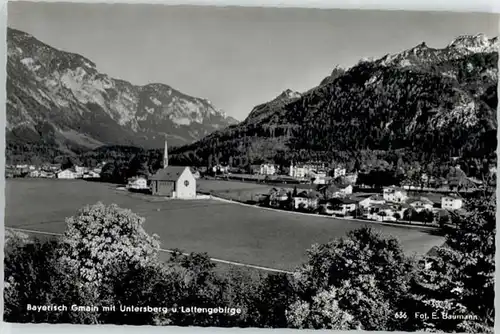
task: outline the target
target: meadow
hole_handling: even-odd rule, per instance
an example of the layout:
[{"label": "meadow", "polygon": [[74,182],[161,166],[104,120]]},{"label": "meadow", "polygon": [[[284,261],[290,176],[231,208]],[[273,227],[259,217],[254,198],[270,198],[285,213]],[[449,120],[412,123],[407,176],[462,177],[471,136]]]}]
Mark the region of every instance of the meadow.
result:
[{"label": "meadow", "polygon": [[253,201],[258,201],[259,197],[265,194],[268,194],[270,190],[274,187],[270,185],[250,182],[214,180],[206,180],[202,179],[197,181],[197,189],[199,192],[206,193],[223,198],[244,202]]},{"label": "meadow", "polygon": [[[408,254],[424,254],[434,246],[442,244],[443,238],[432,234],[430,231],[404,227],[388,226],[367,222],[340,220],[319,216],[307,216],[289,212],[276,211],[213,200],[165,200],[146,195],[129,193],[115,189],[115,185],[77,180],[15,179],[7,179],[6,184],[5,226],[45,232],[60,233],[64,232],[66,226],[64,219],[75,214],[83,206],[101,201],[106,204],[115,203],[146,218],[144,227],[148,233],[155,233],[160,236],[163,248],[169,249],[178,248],[186,252],[206,252],[210,257],[285,270],[292,270],[306,260],[306,251],[315,243],[324,243],[336,238],[344,236],[348,231],[367,225],[379,230],[382,234],[397,237]],[[220,190],[243,191],[242,184],[232,186],[226,181],[212,181],[208,186]],[[258,191],[260,184],[246,184],[248,188]],[[200,182],[200,190],[208,185]]]}]

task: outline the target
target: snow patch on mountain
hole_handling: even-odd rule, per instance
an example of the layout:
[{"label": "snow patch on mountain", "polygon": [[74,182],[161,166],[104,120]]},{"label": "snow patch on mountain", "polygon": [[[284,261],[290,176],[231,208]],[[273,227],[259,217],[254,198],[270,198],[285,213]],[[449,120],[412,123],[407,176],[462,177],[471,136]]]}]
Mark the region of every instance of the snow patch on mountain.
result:
[{"label": "snow patch on mountain", "polygon": [[179,118],[171,117],[172,122],[177,125],[189,125],[191,124],[191,120],[188,118]]},{"label": "snow patch on mountain", "polygon": [[34,72],[35,72],[41,68],[41,66],[39,65],[35,65],[35,60],[32,60],[34,59],[28,57],[21,60],[21,62],[25,67]]},{"label": "snow patch on mountain", "polygon": [[160,106],[162,104],[161,101],[160,102],[157,98],[153,97],[150,97],[150,99],[155,105]]},{"label": "snow patch on mountain", "polygon": [[370,78],[370,79],[366,81],[364,85],[365,85],[365,87],[372,85],[377,82],[377,80],[380,78],[376,75],[375,75]]}]

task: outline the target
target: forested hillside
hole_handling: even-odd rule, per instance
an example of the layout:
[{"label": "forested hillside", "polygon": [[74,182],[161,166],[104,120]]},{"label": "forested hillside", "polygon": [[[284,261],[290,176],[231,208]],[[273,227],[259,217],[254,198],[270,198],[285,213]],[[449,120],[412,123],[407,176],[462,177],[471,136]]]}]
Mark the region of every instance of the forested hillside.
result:
[{"label": "forested hillside", "polygon": [[[458,158],[474,174],[485,172],[490,164],[496,164],[496,136],[497,74],[498,56],[496,39],[489,40],[481,36],[471,36],[467,39],[459,38],[444,49],[432,49],[423,44],[397,55],[389,56],[373,61],[362,61],[346,71],[334,71],[334,75],[325,79],[319,86],[297,97],[281,97],[281,103],[270,102],[265,113],[251,112],[248,118],[242,123],[214,133],[193,144],[182,147],[174,152],[174,159],[187,164],[210,164],[216,161],[244,164],[272,161],[279,163],[294,161],[321,160],[342,162],[361,167],[376,164],[381,160],[394,165],[400,160],[410,164],[416,162],[425,165],[438,162],[447,163]],[[470,39],[479,39],[480,47],[469,48]],[[262,104],[255,109],[264,109]]]}]

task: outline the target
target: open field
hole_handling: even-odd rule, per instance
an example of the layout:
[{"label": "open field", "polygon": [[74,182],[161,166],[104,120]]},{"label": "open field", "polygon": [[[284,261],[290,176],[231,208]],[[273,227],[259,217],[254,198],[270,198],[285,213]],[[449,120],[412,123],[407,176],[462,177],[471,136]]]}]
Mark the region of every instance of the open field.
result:
[{"label": "open field", "polygon": [[15,179],[6,181],[6,203],[5,226],[57,233],[65,232],[64,218],[75,214],[80,207],[100,201],[106,204],[116,203],[146,218],[145,229],[150,233],[156,233],[160,236],[163,249],[179,248],[186,252],[207,252],[211,257],[290,271],[307,260],[305,252],[313,243],[324,243],[334,238],[343,236],[350,230],[368,225],[387,235],[393,235],[399,239],[407,253],[423,254],[436,245],[440,245],[443,241],[442,237],[432,235],[429,231],[412,228],[385,226],[374,223],[339,220],[318,216],[307,216],[286,212],[275,211],[210,200],[182,201],[165,201],[145,195],[133,194],[115,190],[113,185],[74,180]]},{"label": "open field", "polygon": [[249,182],[234,181],[214,180],[207,180],[201,179],[197,181],[197,189],[199,192],[208,193],[222,198],[245,202],[248,201],[257,201],[260,196],[264,194],[268,194],[273,187],[272,185]]}]

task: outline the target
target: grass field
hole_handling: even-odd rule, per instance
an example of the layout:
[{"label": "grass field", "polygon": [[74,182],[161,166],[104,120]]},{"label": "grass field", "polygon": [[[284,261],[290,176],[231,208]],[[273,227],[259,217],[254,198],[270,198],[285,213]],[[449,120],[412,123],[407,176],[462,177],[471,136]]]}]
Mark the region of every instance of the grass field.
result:
[{"label": "grass field", "polygon": [[199,192],[207,193],[224,198],[245,202],[248,201],[258,201],[259,197],[264,194],[268,194],[270,190],[273,186],[265,184],[261,184],[249,182],[233,181],[211,180],[206,180],[200,179],[197,184],[197,188]]},{"label": "grass field", "polygon": [[[307,216],[286,212],[274,211],[211,200],[182,201],[178,200],[164,201],[146,195],[134,194],[115,190],[113,185],[74,180],[15,179],[6,181],[6,203],[5,226],[48,232],[61,233],[65,230],[65,218],[75,214],[82,206],[100,201],[106,204],[115,203],[146,218],[145,229],[150,233],[156,233],[160,236],[163,248],[179,248],[186,252],[206,252],[212,257],[232,261],[286,270],[292,270],[306,260],[306,250],[314,243],[324,243],[334,238],[343,236],[350,230],[369,225],[385,234],[397,237],[407,253],[423,254],[433,246],[442,244],[443,239],[426,231],[413,228],[385,226],[374,223],[339,220],[318,216]],[[221,181],[222,185],[210,184],[210,187],[219,187],[222,192],[229,182]]]}]

